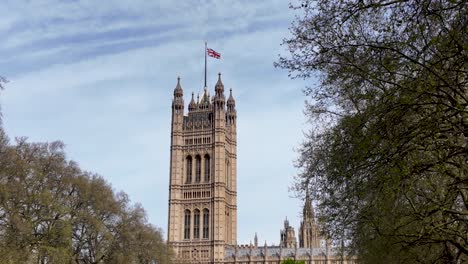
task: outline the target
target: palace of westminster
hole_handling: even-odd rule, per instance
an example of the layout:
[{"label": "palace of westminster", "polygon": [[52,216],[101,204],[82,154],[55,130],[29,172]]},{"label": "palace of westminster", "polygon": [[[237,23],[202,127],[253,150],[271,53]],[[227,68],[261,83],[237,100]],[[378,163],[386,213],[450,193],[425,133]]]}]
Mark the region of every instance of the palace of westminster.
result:
[{"label": "palace of westminster", "polygon": [[183,90],[179,78],[174,93],[172,108],[169,195],[168,230],[168,244],[175,252],[173,263],[233,263],[279,264],[288,259],[301,260],[308,264],[355,263],[357,259],[344,257],[321,237],[320,229],[315,220],[313,208],[309,196],[306,197],[299,233],[299,243],[297,243],[294,230],[286,219],[280,234],[280,246],[259,245],[256,234],[252,245],[237,245],[237,131],[236,127],[237,117],[235,103],[231,89],[228,100],[225,99],[224,88],[220,73],[215,88],[215,93],[212,98],[205,87],[203,96],[195,101],[193,93],[188,108],[188,115],[184,114]]}]

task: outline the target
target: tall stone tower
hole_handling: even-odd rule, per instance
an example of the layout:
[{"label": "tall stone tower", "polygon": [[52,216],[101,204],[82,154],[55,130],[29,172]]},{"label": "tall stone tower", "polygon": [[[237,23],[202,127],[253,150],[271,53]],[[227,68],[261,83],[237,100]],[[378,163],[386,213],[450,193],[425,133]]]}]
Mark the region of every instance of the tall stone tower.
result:
[{"label": "tall stone tower", "polygon": [[286,248],[294,248],[297,246],[294,228],[293,227],[289,225],[289,221],[288,222],[287,217],[284,222],[284,230],[283,228],[280,232],[280,246]]},{"label": "tall stone tower", "polygon": [[316,248],[320,247],[320,242],[322,239],[319,227],[315,221],[315,217],[314,212],[309,194],[307,192],[303,212],[303,218],[300,225],[299,234],[299,246],[306,248]]},{"label": "tall stone tower", "polygon": [[169,206],[168,221],[168,242],[175,252],[175,263],[223,263],[225,247],[237,245],[237,146],[235,101],[232,95],[232,89],[226,103],[223,86],[220,73],[215,88],[215,94],[211,99],[206,87],[201,99],[195,100],[193,92],[188,108],[188,115],[184,114],[183,90],[178,77],[172,104],[172,115],[170,161]]}]

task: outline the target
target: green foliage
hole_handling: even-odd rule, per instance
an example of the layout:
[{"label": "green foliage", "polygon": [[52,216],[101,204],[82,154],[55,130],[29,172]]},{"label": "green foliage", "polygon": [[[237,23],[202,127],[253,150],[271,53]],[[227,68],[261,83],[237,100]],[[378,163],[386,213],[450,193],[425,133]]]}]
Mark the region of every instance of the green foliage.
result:
[{"label": "green foliage", "polygon": [[329,234],[336,240],[344,239],[351,253],[358,254],[363,263],[440,263],[468,261],[468,240],[466,236],[468,228],[468,98],[467,73],[468,51],[468,6],[465,1],[304,1],[298,8],[305,13],[292,24],[292,38],[285,41],[291,56],[282,57],[276,65],[288,69],[294,78],[317,78],[317,85],[306,89],[312,100],[307,106],[306,113],[314,125],[301,148],[297,166],[303,170],[297,178],[295,187],[299,191],[310,189],[318,203],[318,214]]},{"label": "green foliage", "polygon": [[292,259],[289,259],[285,260],[281,263],[284,264],[305,264],[305,261],[296,261]]},{"label": "green foliage", "polygon": [[153,263],[169,263],[170,254],[160,230],[147,223],[145,210],[139,205],[130,205],[128,198],[124,193],[115,193],[106,181],[98,175],[83,171],[73,162],[66,159],[62,142],[42,143],[29,143],[23,138],[17,139],[15,144],[11,144],[0,126],[0,255],[1,263]]}]

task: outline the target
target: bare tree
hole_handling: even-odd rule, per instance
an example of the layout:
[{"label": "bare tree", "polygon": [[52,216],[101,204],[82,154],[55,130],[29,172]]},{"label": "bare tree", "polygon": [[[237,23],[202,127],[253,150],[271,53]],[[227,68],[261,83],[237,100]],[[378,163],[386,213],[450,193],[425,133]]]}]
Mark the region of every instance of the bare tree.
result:
[{"label": "bare tree", "polygon": [[387,0],[369,1],[339,1],[304,1],[294,8],[303,13],[291,24],[292,37],[283,41],[290,53],[280,58],[276,65],[289,70],[293,78],[316,77],[317,85],[307,88],[306,93],[312,97],[305,112],[314,124],[301,149],[298,165],[303,171],[297,178],[295,187],[299,191],[311,189],[319,205],[319,215],[329,233],[337,240],[345,239],[352,250],[366,263],[419,262],[468,262],[468,145],[468,87],[467,83],[468,41],[468,6],[466,1],[391,1]]}]

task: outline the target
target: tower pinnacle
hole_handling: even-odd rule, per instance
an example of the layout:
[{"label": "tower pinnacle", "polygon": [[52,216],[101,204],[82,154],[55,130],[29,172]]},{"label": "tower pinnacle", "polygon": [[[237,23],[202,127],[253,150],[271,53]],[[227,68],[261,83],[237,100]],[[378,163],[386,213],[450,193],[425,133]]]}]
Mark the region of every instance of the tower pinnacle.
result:
[{"label": "tower pinnacle", "polygon": [[196,103],[194,99],[194,94],[192,91],[192,95],[191,100],[188,107],[189,111],[192,111],[196,109]]},{"label": "tower pinnacle", "polygon": [[182,88],[180,84],[180,76],[178,76],[177,79],[177,84],[175,89],[174,90],[174,97],[181,97],[183,96],[183,92]]},{"label": "tower pinnacle", "polygon": [[224,92],[224,86],[221,80],[221,73],[218,73],[218,80],[215,86],[215,89],[216,95],[221,94],[225,93]]},{"label": "tower pinnacle", "polygon": [[183,113],[184,104],[183,97],[183,90],[180,83],[180,78],[178,75],[177,80],[177,84],[174,90],[174,97],[172,105],[173,112],[177,114],[179,114]]}]

